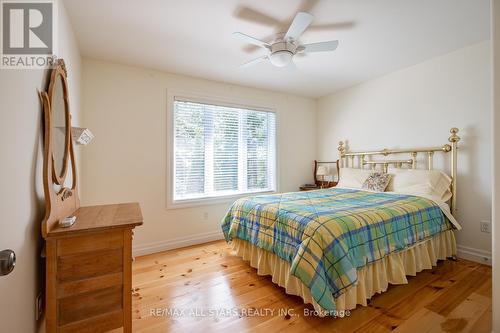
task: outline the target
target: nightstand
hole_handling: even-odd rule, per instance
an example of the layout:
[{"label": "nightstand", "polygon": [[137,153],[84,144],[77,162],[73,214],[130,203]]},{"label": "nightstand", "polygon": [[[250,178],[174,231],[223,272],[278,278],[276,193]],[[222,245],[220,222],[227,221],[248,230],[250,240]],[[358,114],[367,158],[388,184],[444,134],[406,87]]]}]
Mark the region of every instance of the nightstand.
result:
[{"label": "nightstand", "polygon": [[317,186],[317,187],[304,186],[300,186],[300,191],[308,191],[320,189],[321,188]]},{"label": "nightstand", "polygon": [[306,186],[301,186],[299,187],[300,191],[309,191],[314,190],[325,189],[329,188],[334,187],[339,183],[335,182],[325,182],[325,184],[323,187],[319,186],[314,187]]}]

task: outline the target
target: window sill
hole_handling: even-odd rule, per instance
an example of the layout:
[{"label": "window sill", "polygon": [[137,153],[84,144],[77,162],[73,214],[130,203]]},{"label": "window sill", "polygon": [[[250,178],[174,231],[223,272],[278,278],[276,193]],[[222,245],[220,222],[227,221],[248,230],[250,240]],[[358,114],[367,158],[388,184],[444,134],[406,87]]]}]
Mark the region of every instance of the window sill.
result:
[{"label": "window sill", "polygon": [[274,194],[278,192],[274,190],[270,190],[272,191],[253,192],[216,197],[211,197],[191,199],[180,200],[174,201],[168,200],[166,208],[167,210],[189,208],[193,207],[210,205],[223,204],[228,204],[233,202],[237,199],[250,196],[261,195]]}]

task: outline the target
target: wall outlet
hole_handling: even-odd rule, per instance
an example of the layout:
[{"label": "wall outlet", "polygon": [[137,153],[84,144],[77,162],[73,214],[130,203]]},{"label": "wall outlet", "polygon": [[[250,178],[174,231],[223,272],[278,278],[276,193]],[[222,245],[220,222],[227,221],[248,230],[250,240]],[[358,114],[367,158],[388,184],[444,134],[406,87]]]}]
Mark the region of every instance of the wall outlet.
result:
[{"label": "wall outlet", "polygon": [[36,321],[37,321],[42,317],[43,311],[43,297],[41,291],[37,296],[35,302],[35,311]]},{"label": "wall outlet", "polygon": [[491,222],[489,221],[481,221],[480,224],[481,232],[486,233],[491,233]]}]

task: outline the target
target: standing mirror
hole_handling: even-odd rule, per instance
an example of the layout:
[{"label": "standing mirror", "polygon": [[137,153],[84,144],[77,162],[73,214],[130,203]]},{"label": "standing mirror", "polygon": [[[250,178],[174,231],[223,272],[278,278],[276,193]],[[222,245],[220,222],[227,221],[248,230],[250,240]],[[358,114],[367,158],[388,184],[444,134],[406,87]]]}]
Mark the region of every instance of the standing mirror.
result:
[{"label": "standing mirror", "polygon": [[61,73],[57,73],[53,85],[49,87],[49,95],[51,108],[52,122],[52,129],[51,127],[52,139],[53,178],[57,184],[63,186],[68,166],[68,157],[70,140],[69,111],[69,107],[65,97],[67,95],[65,78]]},{"label": "standing mirror", "polygon": [[78,194],[77,177],[75,157],[71,135],[71,116],[69,103],[67,75],[66,68],[63,60],[59,59],[56,66],[51,71],[47,91],[40,93],[43,106],[44,120],[44,169],[43,173],[46,214],[42,226],[42,233],[44,237],[52,230],[58,226],[59,221],[73,214],[80,206]]}]

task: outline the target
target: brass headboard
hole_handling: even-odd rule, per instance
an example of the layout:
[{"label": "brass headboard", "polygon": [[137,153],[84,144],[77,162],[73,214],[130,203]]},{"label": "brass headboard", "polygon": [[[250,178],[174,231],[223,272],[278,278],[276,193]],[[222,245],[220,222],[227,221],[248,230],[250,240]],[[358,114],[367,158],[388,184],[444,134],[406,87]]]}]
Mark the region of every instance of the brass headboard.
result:
[{"label": "brass headboard", "polygon": [[[338,149],[339,153],[339,159],[340,167],[347,167],[364,169],[367,164],[374,170],[378,164],[383,167],[384,172],[387,172],[389,165],[393,165],[397,168],[402,168],[405,164],[413,169],[417,169],[417,154],[422,153],[427,155],[427,170],[433,170],[433,157],[435,152],[451,153],[450,160],[451,180],[452,178],[451,189],[452,196],[450,202],[450,210],[453,215],[456,211],[457,170],[457,156],[458,144],[460,137],[456,134],[459,132],[458,128],[451,128],[450,132],[451,134],[447,140],[451,143],[438,147],[406,149],[385,149],[377,151],[353,152],[348,152],[343,141],[340,141]],[[393,154],[410,154],[410,159],[380,160],[366,160],[364,157],[378,155],[387,156]],[[357,166],[355,166],[355,157],[357,156]]]}]

